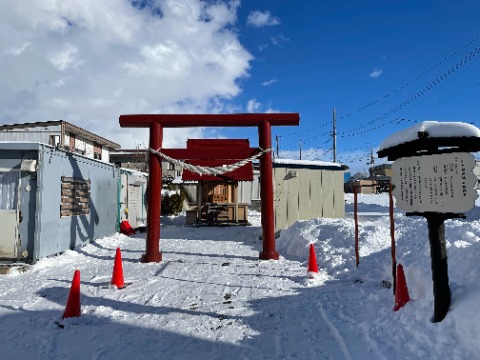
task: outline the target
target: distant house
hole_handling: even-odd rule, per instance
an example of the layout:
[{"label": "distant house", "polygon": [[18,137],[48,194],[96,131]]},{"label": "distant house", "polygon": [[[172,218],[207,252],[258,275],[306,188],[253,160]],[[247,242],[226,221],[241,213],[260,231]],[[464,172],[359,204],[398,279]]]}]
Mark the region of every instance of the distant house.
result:
[{"label": "distant house", "polygon": [[376,192],[388,192],[390,183],[394,173],[392,167],[392,163],[387,163],[385,164],[381,164],[370,168],[369,170],[371,178],[374,179],[377,185]]},{"label": "distant house", "polygon": [[376,180],[368,179],[352,178],[344,184],[344,189],[345,193],[353,193],[355,192],[365,194],[374,194],[378,192],[378,184]]},{"label": "distant house", "polygon": [[369,168],[369,172],[371,177],[374,176],[383,176],[392,177],[393,175],[392,164],[390,163],[388,164],[382,164],[372,167]]},{"label": "distant house", "polygon": [[0,141],[34,142],[46,144],[56,147],[63,150],[83,155],[87,157],[106,162],[110,162],[110,151],[120,148],[120,145],[63,120],[50,121],[5,125],[0,125]]},{"label": "distant house", "polygon": [[[118,167],[135,170],[148,173],[148,153],[147,149],[117,149],[110,152],[110,162]],[[161,166],[162,164],[162,177],[169,177],[174,179],[180,176],[182,169],[174,164],[170,163],[162,158]]]},{"label": "distant house", "polygon": [[352,193],[355,191],[358,193],[368,194],[372,194],[382,192],[389,192],[389,185],[391,181],[391,177],[393,176],[392,164],[382,164],[369,168],[369,176],[366,175],[362,176],[353,176],[346,181],[344,187],[346,193]]}]

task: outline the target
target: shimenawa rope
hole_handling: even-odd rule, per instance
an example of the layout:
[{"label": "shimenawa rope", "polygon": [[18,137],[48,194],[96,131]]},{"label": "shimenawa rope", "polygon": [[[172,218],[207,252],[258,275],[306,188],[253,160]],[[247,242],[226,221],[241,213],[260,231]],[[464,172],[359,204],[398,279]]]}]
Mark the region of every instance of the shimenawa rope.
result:
[{"label": "shimenawa rope", "polygon": [[259,148],[260,152],[248,158],[229,165],[224,165],[216,167],[203,166],[193,165],[180,160],[174,159],[165,154],[160,151],[160,149],[156,150],[149,148],[150,152],[163,158],[169,162],[174,164],[184,169],[197,173],[201,175],[222,175],[229,172],[233,171],[255,160],[264,154],[272,151],[272,148],[265,149]]}]

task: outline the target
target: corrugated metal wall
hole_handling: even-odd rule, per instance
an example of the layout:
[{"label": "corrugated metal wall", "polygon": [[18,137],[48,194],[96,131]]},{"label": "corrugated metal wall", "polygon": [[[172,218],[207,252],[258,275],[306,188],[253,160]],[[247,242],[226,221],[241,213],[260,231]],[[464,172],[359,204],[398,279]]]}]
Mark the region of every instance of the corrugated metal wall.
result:
[{"label": "corrugated metal wall", "polygon": [[[117,192],[118,170],[115,166],[81,156],[53,149],[46,146],[40,151],[39,168],[37,172],[37,199],[34,258],[37,259],[73,248],[112,234],[116,232],[117,209]],[[89,214],[83,215],[60,217],[59,206],[61,202],[61,176],[90,180],[91,184],[90,194],[90,209]]]},{"label": "corrugated metal wall", "polygon": [[50,135],[56,135],[61,136],[61,125],[51,125],[49,126],[41,126],[29,127],[14,129],[10,130],[0,131],[0,141],[23,141],[36,142],[40,143],[49,144]]},{"label": "corrugated metal wall", "polygon": [[254,200],[260,199],[260,179],[259,170],[253,170],[253,181],[249,182],[239,182],[239,188],[238,186],[239,196],[239,202],[242,203],[251,204],[253,199]]},{"label": "corrugated metal wall", "polygon": [[[5,171],[13,170],[18,171],[24,159],[37,160],[37,166],[31,170],[21,172],[19,191],[19,209],[22,215],[18,226],[19,234],[17,255],[25,260],[35,261],[43,257],[55,254],[115,233],[118,208],[117,203],[117,194],[118,170],[115,166],[57,149],[50,146],[31,142],[5,142],[0,144],[0,167]],[[61,196],[73,191],[65,188],[62,193],[62,184],[66,185],[65,177],[87,182],[90,187],[82,192],[89,192],[84,196],[88,197],[87,206],[88,212],[82,215],[62,216],[61,211],[61,205],[66,206],[68,202]]]},{"label": "corrugated metal wall", "polygon": [[143,200],[142,186],[138,185],[129,185],[129,197],[128,218],[129,222],[132,227],[135,228],[146,223],[146,211],[142,208]]},{"label": "corrugated metal wall", "polygon": [[319,217],[341,218],[345,216],[345,206],[343,182],[343,171],[303,168],[274,167],[274,189],[275,225],[276,231],[286,228],[298,220],[307,220]]}]

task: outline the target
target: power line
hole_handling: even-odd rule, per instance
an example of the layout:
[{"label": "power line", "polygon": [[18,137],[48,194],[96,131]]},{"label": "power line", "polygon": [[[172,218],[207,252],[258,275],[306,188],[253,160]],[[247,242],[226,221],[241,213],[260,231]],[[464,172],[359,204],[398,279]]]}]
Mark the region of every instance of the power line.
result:
[{"label": "power line", "polygon": [[[442,64],[446,62],[470,46],[475,42],[480,39],[480,35],[477,35],[471,40],[465,44],[460,48],[456,50],[446,57],[441,61],[413,79],[405,83],[399,87],[379,98],[363,106],[356,110],[353,114],[358,113],[362,111],[391,96],[407,87],[442,65]],[[338,119],[339,121],[343,119],[352,115],[352,113],[347,113],[349,114],[344,115]]]},{"label": "power line", "polygon": [[[387,118],[397,112],[401,110],[429,94],[433,90],[437,89],[446,80],[451,81],[452,77],[457,76],[460,70],[464,70],[466,65],[471,64],[472,60],[479,61],[475,58],[480,52],[480,48],[474,48],[470,53],[431,82],[399,104],[383,114],[373,119],[362,125],[338,132],[338,137],[349,137],[362,135],[379,129],[394,123],[399,124],[406,120],[402,118],[398,118],[385,122],[384,120],[380,125],[372,126],[376,123]],[[424,73],[418,76],[407,84],[409,84],[422,77],[427,73],[439,66],[447,60],[477,40],[478,36],[475,39],[464,45],[462,49],[458,50]],[[305,144],[326,136],[331,136],[332,132],[325,132],[300,140]],[[286,149],[291,149],[294,144],[290,143],[285,146]],[[303,130],[291,134],[300,134],[307,131]],[[394,91],[395,92],[407,85],[403,85],[399,89]],[[385,97],[390,96],[393,92],[384,96]],[[378,101],[374,101],[367,106],[369,106]],[[322,124],[319,128],[328,124]]]},{"label": "power line", "polygon": [[382,115],[368,122],[364,125],[355,127],[344,131],[339,133],[340,136],[349,136],[347,132],[356,132],[355,135],[364,133],[366,131],[358,131],[363,129],[367,126],[377,122],[385,119],[389,116],[408,106],[426,94],[444,81],[450,76],[455,76],[456,72],[466,65],[477,56],[480,52],[480,48],[476,48],[472,51],[459,62],[458,62],[448,70],[427,85],[426,85],[420,90],[410,96],[400,104],[391,109]]},{"label": "power line", "polygon": [[[465,70],[466,66],[479,60],[474,58],[480,53],[480,48],[475,48],[468,54],[455,64],[422,88],[406,98],[403,102],[381,115],[369,121],[362,125],[338,132],[337,135],[342,138],[362,135],[379,129],[392,124],[399,124],[405,122],[417,122],[417,120],[406,119],[402,117],[398,117],[389,121],[385,121],[388,117],[421,99],[422,100],[434,90],[438,90],[438,87],[446,80],[449,82],[460,73],[460,70]],[[478,34],[476,37],[455,51],[438,63],[413,79],[409,81],[380,98],[379,98],[356,110],[354,113],[358,113],[395,94],[407,87],[434,70],[476,42],[480,37]],[[311,130],[318,130],[330,124],[325,123],[324,124],[282,135],[277,138],[286,137],[307,133],[311,133]],[[302,144],[306,144],[329,135],[329,137],[324,144],[331,140],[332,132],[328,131],[307,138],[301,139]],[[294,147],[296,148],[298,141],[284,145],[284,149],[288,151]],[[339,118],[338,120],[344,119],[352,115],[352,112]],[[381,124],[375,124],[382,120]],[[458,96],[454,94],[452,97]]]}]

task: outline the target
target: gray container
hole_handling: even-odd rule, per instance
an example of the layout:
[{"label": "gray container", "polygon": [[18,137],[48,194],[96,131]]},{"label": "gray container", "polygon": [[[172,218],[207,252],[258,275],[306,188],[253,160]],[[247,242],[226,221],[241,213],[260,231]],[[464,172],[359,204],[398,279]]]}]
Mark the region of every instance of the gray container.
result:
[{"label": "gray container", "polygon": [[59,253],[86,244],[99,238],[111,235],[116,232],[118,209],[117,195],[119,170],[113,165],[55,148],[45,144],[29,142],[0,142],[0,224],[4,235],[0,237],[0,259],[16,261],[34,262],[43,257]]}]

